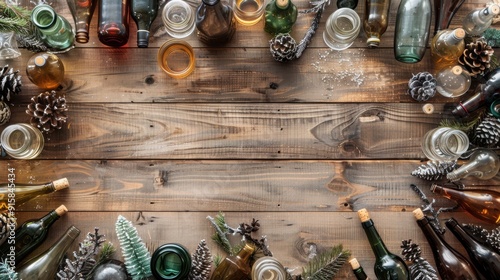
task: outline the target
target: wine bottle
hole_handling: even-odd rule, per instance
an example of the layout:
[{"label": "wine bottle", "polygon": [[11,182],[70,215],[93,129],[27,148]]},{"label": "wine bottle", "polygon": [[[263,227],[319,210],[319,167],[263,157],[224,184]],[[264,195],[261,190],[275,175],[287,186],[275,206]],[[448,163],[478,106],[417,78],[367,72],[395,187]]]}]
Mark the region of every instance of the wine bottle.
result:
[{"label": "wine bottle", "polygon": [[370,280],[364,271],[363,267],[361,266],[356,258],[352,258],[349,262],[351,266],[353,272],[357,280]]},{"label": "wine bottle", "polygon": [[55,278],[59,265],[68,249],[81,231],[72,225],[57,242],[47,250],[39,255],[31,259],[24,264],[17,270],[19,279],[22,280],[34,279],[41,280],[51,280]]},{"label": "wine bottle", "polygon": [[468,35],[473,36],[480,36],[485,30],[491,26],[492,21],[495,16],[499,14],[500,10],[499,6],[495,4],[492,4],[484,8],[476,9],[470,12],[463,20],[462,24],[465,31]]},{"label": "wine bottle", "polygon": [[75,25],[76,35],[75,33],[75,38],[78,43],[87,43],[89,40],[89,27],[95,8],[97,4],[97,0],[67,0],[67,4],[74,19]]},{"label": "wine bottle", "polygon": [[465,46],[464,40],[465,32],[462,28],[458,28],[453,30],[449,29],[443,30],[437,33],[433,38],[431,44],[431,61],[435,70],[438,71],[446,67],[455,65],[458,63],[458,59],[462,54],[464,50]]},{"label": "wine bottle", "polygon": [[343,8],[349,8],[354,10],[357,6],[358,4],[358,0],[337,0],[336,4],[338,9]]},{"label": "wine bottle", "polygon": [[478,279],[477,274],[473,267],[462,254],[461,254],[449,245],[444,239],[442,233],[436,231],[434,227],[430,223],[429,219],[424,214],[420,208],[416,208],[413,212],[418,224],[426,238],[432,251],[438,272],[443,280],[454,280],[459,279],[468,280],[474,280]]},{"label": "wine bottle", "polygon": [[480,273],[487,279],[500,279],[500,255],[494,251],[486,247],[477,241],[464,230],[453,217],[448,220],[445,223],[449,230],[453,233],[463,246],[467,252],[471,261],[476,269]]},{"label": "wine bottle", "polygon": [[366,43],[370,48],[378,47],[380,42],[380,38],[386,30],[388,25],[388,20],[390,4],[391,0],[366,0],[365,5],[365,10],[364,14],[365,16],[363,24],[364,29],[367,39]]},{"label": "wine bottle", "polygon": [[23,204],[30,200],[35,198],[41,195],[52,193],[66,188],[70,185],[66,177],[55,181],[43,184],[30,184],[10,183],[0,184],[0,211],[3,210],[9,209],[9,206],[18,207]]},{"label": "wine bottle", "polygon": [[377,279],[400,280],[410,279],[410,275],[407,267],[404,261],[398,256],[390,252],[386,247],[383,241],[377,231],[372,220],[370,219],[368,211],[366,209],[362,209],[357,212],[366,235],[376,258],[374,268]]},{"label": "wine bottle", "polygon": [[20,263],[25,257],[33,251],[46,239],[49,229],[54,223],[56,221],[68,211],[64,204],[51,211],[46,215],[39,219],[28,220],[15,230],[15,234],[13,239],[8,238],[0,247],[0,258],[4,260],[9,259],[10,255],[14,255],[16,265]]},{"label": "wine bottle", "polygon": [[440,194],[447,198],[455,201],[465,210],[476,218],[495,224],[500,224],[500,193],[495,191],[489,190],[474,189],[460,190],[453,189],[433,184],[430,189],[434,193]]},{"label": "wine bottle", "polygon": [[99,2],[98,23],[99,21],[98,30],[98,37],[101,43],[113,47],[119,47],[124,45],[128,42],[129,34],[129,0],[101,0]]},{"label": "wine bottle", "polygon": [[210,279],[213,280],[250,280],[251,269],[250,262],[250,258],[254,252],[255,248],[248,243],[240,251],[236,256],[230,256],[224,259],[215,270],[212,275]]},{"label": "wine bottle", "polygon": [[137,26],[137,47],[144,48],[148,47],[149,42],[149,38],[150,28],[152,23],[157,16],[158,10],[158,0],[131,0],[131,16],[135,22]]},{"label": "wine bottle", "polygon": [[66,50],[73,46],[75,36],[73,32],[71,24],[63,17],[57,14],[51,6],[46,4],[39,4],[31,11],[31,20],[41,33],[41,39],[50,47],[57,50]]}]

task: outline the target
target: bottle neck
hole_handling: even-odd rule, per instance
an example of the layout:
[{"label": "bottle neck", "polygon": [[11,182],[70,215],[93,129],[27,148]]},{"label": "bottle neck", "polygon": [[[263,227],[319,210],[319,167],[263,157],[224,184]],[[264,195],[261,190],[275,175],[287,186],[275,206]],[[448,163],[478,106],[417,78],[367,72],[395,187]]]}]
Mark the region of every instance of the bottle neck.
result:
[{"label": "bottle neck", "polygon": [[353,272],[357,280],[365,280],[369,279],[367,275],[364,271],[362,267],[357,268],[359,269],[354,269]]},{"label": "bottle neck", "polygon": [[477,15],[479,21],[484,23],[492,19],[496,15],[492,10],[492,6],[488,7],[487,7],[479,11],[479,12]]},{"label": "bottle neck", "polygon": [[50,30],[55,28],[56,23],[58,20],[57,15],[51,6],[44,4],[42,4],[37,6],[33,9],[31,17],[34,24],[40,29],[45,31],[46,30]]},{"label": "bottle neck", "polygon": [[52,210],[46,215],[42,217],[39,221],[41,225],[45,228],[46,228],[50,227],[53,223],[59,219],[60,217],[55,210]]},{"label": "bottle neck", "polygon": [[446,247],[446,244],[444,243],[442,234],[437,232],[434,228],[429,222],[428,218],[424,217],[423,219],[417,220],[417,223],[426,237],[432,248],[440,250],[442,250],[439,248]]},{"label": "bottle neck", "polygon": [[451,189],[442,186],[436,185],[438,184],[433,184],[431,187],[431,191],[434,193],[442,195],[447,198],[450,199],[460,199],[464,195],[462,191]]},{"label": "bottle neck", "polygon": [[457,238],[463,245],[468,247],[470,248],[475,247],[475,248],[479,247],[483,247],[479,243],[470,236],[458,223],[454,218],[450,218],[449,220],[445,222],[445,224],[448,228]]},{"label": "bottle neck", "polygon": [[389,252],[386,247],[376,229],[372,220],[370,218],[370,220],[363,222],[362,221],[362,226],[365,232],[373,252],[375,254],[376,258],[381,258],[384,256],[389,255]]},{"label": "bottle neck", "polygon": [[455,30],[452,31],[447,33],[444,33],[443,36],[443,42],[447,45],[453,46],[454,45],[458,45],[463,39],[463,37],[461,37],[457,36]]},{"label": "bottle neck", "polygon": [[246,244],[244,248],[238,253],[237,258],[241,260],[242,262],[247,263],[248,263],[250,258],[252,255],[254,251],[254,249],[251,245],[247,244]]}]

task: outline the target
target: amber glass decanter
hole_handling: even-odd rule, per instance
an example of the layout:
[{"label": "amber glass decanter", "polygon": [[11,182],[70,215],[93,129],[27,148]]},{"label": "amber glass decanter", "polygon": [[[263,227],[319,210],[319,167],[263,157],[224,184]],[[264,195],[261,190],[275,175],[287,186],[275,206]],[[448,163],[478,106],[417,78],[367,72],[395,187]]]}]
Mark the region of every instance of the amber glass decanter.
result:
[{"label": "amber glass decanter", "polygon": [[251,244],[247,243],[241,251],[235,256],[230,256],[225,259],[219,265],[215,270],[211,276],[211,280],[250,280],[251,269],[250,262],[250,258],[254,252],[255,248]]},{"label": "amber glass decanter", "polygon": [[34,55],[28,60],[26,68],[26,73],[31,82],[40,88],[47,90],[52,90],[56,89],[60,86],[64,79],[65,70],[64,65],[58,56],[52,53],[46,52],[42,52]]},{"label": "amber glass decanter", "polygon": [[458,64],[458,59],[462,54],[464,50],[465,46],[464,40],[465,36],[465,32],[462,28],[450,29],[443,30],[436,34],[433,38],[431,44],[431,61],[436,72],[444,68],[449,66],[453,66]]}]

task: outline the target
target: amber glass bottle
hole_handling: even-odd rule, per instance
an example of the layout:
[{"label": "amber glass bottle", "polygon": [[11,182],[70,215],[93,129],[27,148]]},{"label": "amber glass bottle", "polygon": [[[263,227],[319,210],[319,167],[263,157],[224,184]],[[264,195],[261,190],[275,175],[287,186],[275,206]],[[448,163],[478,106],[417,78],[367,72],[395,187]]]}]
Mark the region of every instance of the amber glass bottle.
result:
[{"label": "amber glass bottle", "polygon": [[202,3],[198,6],[196,14],[196,27],[198,31],[198,38],[204,43],[208,45],[219,45],[228,42],[234,34],[236,29],[236,20],[232,8],[219,0],[202,0]]},{"label": "amber glass bottle", "polygon": [[91,20],[93,16],[94,11],[97,4],[97,0],[67,0],[67,3],[70,10],[74,19],[76,32],[75,38],[78,43],[87,43],[89,39],[89,28]]},{"label": "amber glass bottle", "polygon": [[129,0],[100,0],[99,2],[98,23],[98,37],[101,43],[113,47],[119,47],[126,44],[128,42],[129,34]]},{"label": "amber glass bottle", "polygon": [[[16,183],[14,184],[15,188],[12,188],[11,184],[8,183],[4,184],[0,184],[0,210],[7,210],[10,203],[18,207],[32,199],[33,199],[41,195],[52,193],[66,188],[69,186],[69,181],[65,178],[51,182],[42,184],[26,184]],[[15,195],[14,199],[8,194],[11,194],[11,190]]]},{"label": "amber glass bottle", "polygon": [[462,28],[458,28],[453,30],[448,29],[441,31],[434,36],[431,43],[431,61],[436,72],[446,67],[455,65],[458,63],[458,59],[462,54],[464,50],[465,46],[464,41],[465,36],[465,32]]},{"label": "amber glass bottle", "polygon": [[211,276],[211,280],[250,280],[251,269],[250,262],[250,258],[254,252],[255,248],[251,245],[248,242],[243,249],[235,256],[230,256],[220,263]]},{"label": "amber glass bottle", "polygon": [[365,16],[363,24],[364,29],[367,39],[367,45],[370,47],[378,47],[380,42],[380,38],[387,28],[388,24],[388,19],[390,4],[390,0],[366,0],[365,5]]},{"label": "amber glass bottle", "polygon": [[46,52],[42,52],[34,55],[28,60],[26,69],[26,73],[31,82],[40,88],[47,90],[57,89],[63,81],[65,72],[64,65],[57,55]]}]

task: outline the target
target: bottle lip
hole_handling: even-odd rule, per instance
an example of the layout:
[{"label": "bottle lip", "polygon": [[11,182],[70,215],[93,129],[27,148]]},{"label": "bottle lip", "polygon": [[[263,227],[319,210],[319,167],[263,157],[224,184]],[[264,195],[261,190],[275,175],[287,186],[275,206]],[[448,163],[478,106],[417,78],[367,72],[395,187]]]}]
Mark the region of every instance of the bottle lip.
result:
[{"label": "bottle lip", "polygon": [[[185,278],[191,269],[191,257],[189,253],[185,247],[180,244],[176,243],[168,243],[162,245],[156,249],[151,258],[151,269],[154,276],[158,279],[185,279]],[[172,260],[166,256],[175,255],[181,263],[180,267],[181,267],[177,274],[173,275],[173,273],[166,274],[162,269],[168,268],[168,263]],[[161,264],[157,262],[162,262]]]},{"label": "bottle lip", "polygon": [[[53,26],[57,20],[57,16],[54,10],[50,5],[44,4],[39,4],[33,8],[31,18],[33,22],[38,28],[45,29],[49,28]],[[40,13],[49,13],[52,19],[49,23],[43,24],[39,23],[38,17]]]},{"label": "bottle lip", "polygon": [[500,7],[496,4],[492,4],[487,8],[488,14],[498,15],[500,12]]},{"label": "bottle lip", "polygon": [[372,37],[368,38],[366,42],[368,46],[369,47],[374,48],[379,47],[380,42],[380,38],[375,37]]},{"label": "bottle lip", "polygon": [[351,266],[352,269],[354,270],[360,268],[361,266],[356,258],[351,258],[353,259],[349,260],[349,262]]},{"label": "bottle lip", "polygon": [[459,225],[457,221],[453,218],[451,218],[446,221],[445,222],[445,223],[448,228],[457,227]]},{"label": "bottle lip", "polygon": [[466,34],[464,29],[462,28],[457,28],[453,30],[453,35],[456,39],[460,40],[465,38],[465,34]]},{"label": "bottle lip", "polygon": [[221,1],[219,0],[202,0],[203,3],[210,6],[213,6],[219,3]]},{"label": "bottle lip", "polygon": [[61,190],[69,187],[69,182],[67,178],[63,178],[61,179],[60,179],[53,181],[54,188],[57,190]]},{"label": "bottle lip", "polygon": [[34,60],[34,64],[39,67],[41,67],[45,65],[46,63],[46,58],[42,55],[44,54],[39,54],[41,55],[36,56]]},{"label": "bottle lip", "polygon": [[56,214],[60,217],[64,215],[68,212],[68,210],[65,205],[61,205],[54,210]]},{"label": "bottle lip", "polygon": [[276,2],[275,2],[277,7],[281,9],[287,9],[290,4],[290,0],[276,0]]}]

